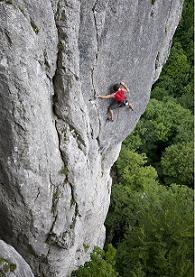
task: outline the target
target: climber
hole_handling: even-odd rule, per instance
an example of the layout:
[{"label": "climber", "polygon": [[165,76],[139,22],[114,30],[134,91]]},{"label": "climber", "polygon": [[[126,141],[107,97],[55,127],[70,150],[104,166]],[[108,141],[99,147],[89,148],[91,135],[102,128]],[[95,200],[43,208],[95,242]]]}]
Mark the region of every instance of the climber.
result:
[{"label": "climber", "polygon": [[104,95],[98,95],[97,98],[102,99],[112,99],[111,103],[108,108],[108,120],[113,121],[113,109],[119,108],[121,107],[128,106],[133,112],[133,108],[132,106],[128,101],[126,95],[126,94],[129,90],[127,86],[126,86],[124,82],[120,82],[120,84],[115,84],[113,87],[114,92],[111,94],[103,96]]}]

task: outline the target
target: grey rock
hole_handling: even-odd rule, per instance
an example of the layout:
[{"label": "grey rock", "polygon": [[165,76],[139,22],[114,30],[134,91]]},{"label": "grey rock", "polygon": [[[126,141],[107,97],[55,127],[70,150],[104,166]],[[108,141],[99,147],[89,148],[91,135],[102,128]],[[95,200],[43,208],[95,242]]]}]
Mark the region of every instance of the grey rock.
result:
[{"label": "grey rock", "polygon": [[[68,276],[72,270],[89,259],[89,255],[95,245],[103,247],[105,236],[104,222],[109,208],[111,185],[110,169],[118,157],[122,141],[134,128],[149,101],[151,86],[158,77],[169,53],[172,37],[180,18],[183,0],[156,0],[153,5],[150,0],[145,1],[125,0],[80,0],[48,0],[32,1],[26,0],[10,1],[2,0],[0,4],[0,136],[0,237],[15,247],[31,266],[35,276],[58,277]],[[109,104],[109,100],[97,100],[97,95],[110,93],[110,85],[122,80],[126,82],[130,90],[129,99],[134,108],[133,112],[125,108],[114,111],[115,122],[106,121],[107,108]]]},{"label": "grey rock", "polygon": [[21,256],[17,252],[13,247],[5,243],[4,241],[0,240],[0,276],[7,277],[34,277],[30,267]]}]

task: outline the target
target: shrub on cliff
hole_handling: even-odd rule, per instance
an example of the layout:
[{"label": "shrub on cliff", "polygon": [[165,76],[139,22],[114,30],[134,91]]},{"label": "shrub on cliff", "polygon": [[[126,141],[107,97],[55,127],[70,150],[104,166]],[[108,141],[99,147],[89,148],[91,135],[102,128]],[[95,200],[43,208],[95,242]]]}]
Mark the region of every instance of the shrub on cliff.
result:
[{"label": "shrub on cliff", "polygon": [[108,247],[105,251],[97,247],[93,250],[95,251],[91,254],[91,261],[85,263],[85,265],[80,267],[77,271],[72,272],[72,277],[115,277],[119,276],[117,272],[116,272],[114,268],[115,266],[115,259],[116,251],[114,247],[110,244],[106,246]]}]

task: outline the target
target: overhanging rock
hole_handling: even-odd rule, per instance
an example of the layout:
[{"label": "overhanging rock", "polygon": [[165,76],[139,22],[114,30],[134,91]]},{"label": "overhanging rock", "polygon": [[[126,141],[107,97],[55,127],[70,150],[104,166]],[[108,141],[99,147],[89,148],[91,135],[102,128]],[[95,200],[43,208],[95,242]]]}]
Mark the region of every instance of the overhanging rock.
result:
[{"label": "overhanging rock", "polygon": [[[15,247],[25,258],[31,266],[35,276],[65,277],[76,267],[88,259],[94,245],[103,246],[105,235],[104,223],[108,209],[111,190],[110,168],[118,157],[122,140],[134,129],[148,102],[152,84],[158,77],[169,52],[171,40],[181,15],[182,0],[147,0],[143,1],[129,0],[80,0],[39,0],[26,0],[10,1],[0,1],[0,128],[1,132],[0,141],[0,237]],[[124,109],[115,111],[115,122],[106,122],[106,114],[109,101],[96,99],[97,94],[108,94],[111,84],[125,80],[130,89],[129,98],[134,107],[134,112]]]}]

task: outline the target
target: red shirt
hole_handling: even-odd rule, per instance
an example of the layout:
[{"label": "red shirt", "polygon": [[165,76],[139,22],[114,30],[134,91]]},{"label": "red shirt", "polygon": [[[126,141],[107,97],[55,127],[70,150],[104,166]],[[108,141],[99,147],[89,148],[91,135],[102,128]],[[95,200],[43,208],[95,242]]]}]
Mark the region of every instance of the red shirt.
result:
[{"label": "red shirt", "polygon": [[115,101],[120,102],[124,102],[122,101],[126,100],[126,90],[125,90],[121,88],[119,89],[118,89],[116,93],[115,92],[114,97]]}]

